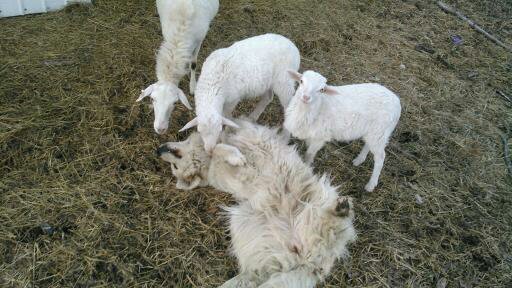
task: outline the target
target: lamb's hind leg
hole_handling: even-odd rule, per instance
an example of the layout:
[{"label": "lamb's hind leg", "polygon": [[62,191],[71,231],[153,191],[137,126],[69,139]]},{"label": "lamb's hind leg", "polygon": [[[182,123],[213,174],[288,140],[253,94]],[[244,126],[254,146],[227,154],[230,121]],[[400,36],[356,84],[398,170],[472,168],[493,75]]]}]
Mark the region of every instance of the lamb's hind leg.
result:
[{"label": "lamb's hind leg", "polygon": [[273,96],[273,91],[269,90],[262,95],[260,100],[253,111],[249,116],[249,118],[255,122],[256,122],[265,109],[272,100]]},{"label": "lamb's hind leg", "polygon": [[365,190],[369,192],[373,191],[376,186],[377,186],[379,177],[382,169],[385,157],[385,147],[386,146],[382,145],[381,146],[373,148],[374,147],[370,148],[370,149],[373,155],[374,160],[374,164],[373,171],[371,177],[369,181],[365,186]]}]

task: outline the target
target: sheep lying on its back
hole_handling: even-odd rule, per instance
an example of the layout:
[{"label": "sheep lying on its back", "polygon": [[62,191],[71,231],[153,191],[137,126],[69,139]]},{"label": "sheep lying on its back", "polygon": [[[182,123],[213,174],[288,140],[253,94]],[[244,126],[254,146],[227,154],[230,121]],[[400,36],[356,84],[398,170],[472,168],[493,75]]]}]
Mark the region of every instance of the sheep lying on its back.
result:
[{"label": "sheep lying on its back", "polygon": [[225,283],[222,287],[313,287],[328,275],[336,259],[348,255],[347,244],[355,240],[356,234],[352,225],[353,215],[351,199],[347,197],[340,197],[325,175],[321,177],[315,176],[311,168],[303,162],[293,146],[288,146],[283,138],[274,130],[245,121],[237,120],[240,129],[225,131],[221,134],[221,143],[216,145],[210,158],[204,150],[200,134],[194,133],[185,141],[164,143],[158,150],[158,154],[166,161],[171,163],[172,171],[178,180],[177,187],[185,189],[192,189],[201,185],[209,185],[232,194],[237,201],[237,205],[227,208],[230,222],[230,229],[233,251],[239,262],[240,274]]},{"label": "sheep lying on its back", "polygon": [[353,160],[353,164],[357,166],[364,162],[367,156],[368,152],[372,152],[374,159],[374,166],[372,175],[365,187],[366,191],[371,191],[377,186],[379,176],[383,166],[385,155],[385,148],[392,133],[400,118],[401,108],[399,97],[388,89],[381,85],[372,83],[338,86],[330,86],[326,84],[326,78],[314,71],[307,71],[302,75],[293,71],[289,71],[291,77],[298,82],[299,86],[285,113],[284,127],[294,136],[307,142],[306,162],[312,163],[316,154],[323,146],[327,142],[332,140],[349,141],[362,138],[365,143],[363,148],[359,155]]},{"label": "sheep lying on its back", "polygon": [[236,126],[229,118],[239,101],[250,98],[262,97],[249,117],[253,120],[257,120],[266,107],[271,102],[274,92],[278,97],[281,104],[285,110],[294,92],[294,81],[288,77],[287,70],[297,71],[300,64],[300,54],[293,42],[283,36],[275,34],[264,34],[239,41],[227,48],[219,49],[210,54],[203,64],[202,71],[198,81],[195,99],[197,117],[184,126],[180,131],[193,127],[197,125],[207,151],[211,152],[217,141],[223,125]]}]

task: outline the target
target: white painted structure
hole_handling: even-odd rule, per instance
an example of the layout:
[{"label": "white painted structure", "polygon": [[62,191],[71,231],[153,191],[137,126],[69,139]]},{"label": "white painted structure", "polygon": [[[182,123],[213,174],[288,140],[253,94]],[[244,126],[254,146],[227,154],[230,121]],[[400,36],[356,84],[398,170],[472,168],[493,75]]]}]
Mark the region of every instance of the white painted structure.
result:
[{"label": "white painted structure", "polygon": [[78,3],[91,3],[91,0],[0,0],[0,18],[4,17],[8,17],[28,14],[39,13],[44,13],[59,10],[63,8],[68,5]]}]

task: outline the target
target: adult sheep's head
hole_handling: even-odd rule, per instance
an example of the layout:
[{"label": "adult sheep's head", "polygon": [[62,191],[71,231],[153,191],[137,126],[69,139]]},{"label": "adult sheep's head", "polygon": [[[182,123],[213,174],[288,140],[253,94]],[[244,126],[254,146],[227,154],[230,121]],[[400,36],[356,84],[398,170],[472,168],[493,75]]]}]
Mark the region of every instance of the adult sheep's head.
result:
[{"label": "adult sheep's head", "polygon": [[202,141],[200,135],[197,133],[192,133],[187,140],[180,142],[168,142],[161,145],[156,151],[158,156],[165,161],[171,164],[171,168],[173,175],[177,178],[176,188],[184,190],[190,190],[200,186],[204,186],[208,185],[207,178],[207,171],[209,164],[209,157],[204,150]]},{"label": "adult sheep's head", "polygon": [[224,117],[219,114],[214,113],[206,117],[197,117],[192,120],[183,127],[180,132],[196,126],[201,136],[206,152],[211,155],[214,148],[217,143],[219,138],[222,131],[222,126],[225,125],[230,126],[236,128],[240,128],[237,124],[230,120]]},{"label": "adult sheep's head", "polygon": [[174,105],[179,100],[189,109],[193,109],[189,103],[187,98],[181,89],[180,89],[175,85],[171,83],[157,82],[144,89],[139,97],[136,101],[138,102],[149,96],[152,100],[152,104],[155,118],[154,123],[154,129],[156,133],[161,134],[165,133],[168,128],[170,115],[174,109]]},{"label": "adult sheep's head", "polygon": [[289,76],[294,80],[298,82],[299,84],[294,97],[298,97],[303,103],[307,104],[311,103],[316,100],[316,97],[320,94],[334,95],[338,94],[337,90],[331,86],[327,85],[327,81],[325,77],[318,73],[310,70],[306,71],[302,74],[292,70],[288,70]]}]

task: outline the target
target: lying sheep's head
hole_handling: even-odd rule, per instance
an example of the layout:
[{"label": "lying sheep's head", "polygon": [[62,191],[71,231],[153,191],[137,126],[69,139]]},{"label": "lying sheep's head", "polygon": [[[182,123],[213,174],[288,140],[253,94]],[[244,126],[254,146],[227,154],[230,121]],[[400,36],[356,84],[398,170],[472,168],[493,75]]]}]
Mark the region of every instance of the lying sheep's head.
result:
[{"label": "lying sheep's head", "polygon": [[165,133],[168,129],[169,119],[175,104],[179,99],[188,109],[192,109],[192,108],[182,90],[175,85],[169,82],[158,82],[149,86],[144,90],[136,101],[138,102],[148,96],[152,99],[152,103],[155,115],[154,126],[156,133],[161,134]]},{"label": "lying sheep's head", "polygon": [[204,186],[208,185],[207,178],[207,170],[210,160],[203,148],[203,143],[199,134],[193,132],[187,140],[180,142],[170,142],[162,144],[157,150],[156,152],[159,157],[165,161],[170,163],[173,175],[176,177],[177,181],[176,188],[184,190],[190,190],[200,186]]},{"label": "lying sheep's head", "polygon": [[214,148],[218,141],[220,135],[222,131],[222,125],[230,126],[236,128],[240,128],[237,124],[230,120],[218,114],[214,113],[208,117],[201,117],[205,120],[201,120],[197,117],[192,120],[183,127],[180,132],[196,126],[200,134],[204,144],[204,148],[210,156]]},{"label": "lying sheep's head", "polygon": [[314,71],[309,70],[301,74],[295,71],[287,70],[291,78],[299,83],[299,85],[295,93],[294,97],[298,97],[303,103],[308,104],[314,101],[319,94],[335,95],[338,94],[337,90],[331,86],[326,84],[327,80],[320,74]]}]

